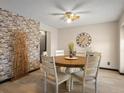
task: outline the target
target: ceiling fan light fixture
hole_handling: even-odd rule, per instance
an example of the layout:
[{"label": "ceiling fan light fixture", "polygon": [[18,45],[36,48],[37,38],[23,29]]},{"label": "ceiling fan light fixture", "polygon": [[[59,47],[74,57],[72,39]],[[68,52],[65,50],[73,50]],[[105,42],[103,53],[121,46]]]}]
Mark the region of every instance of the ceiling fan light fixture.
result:
[{"label": "ceiling fan light fixture", "polygon": [[74,17],[75,15],[73,13],[69,16]]},{"label": "ceiling fan light fixture", "polygon": [[68,18],[67,21],[67,23],[71,23],[72,21],[72,19]]}]

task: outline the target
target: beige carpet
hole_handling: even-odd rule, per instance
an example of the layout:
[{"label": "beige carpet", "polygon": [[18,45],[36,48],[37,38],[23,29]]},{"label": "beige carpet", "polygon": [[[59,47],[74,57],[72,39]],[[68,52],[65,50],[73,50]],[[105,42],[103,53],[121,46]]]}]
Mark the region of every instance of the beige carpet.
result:
[{"label": "beige carpet", "polygon": [[[40,71],[36,71],[34,72],[33,72],[26,76],[18,80],[12,82],[12,81],[1,84],[0,85],[0,93],[43,93],[43,82],[42,77]],[[99,70],[99,74],[98,87],[98,93],[124,93],[124,75],[119,75],[119,73],[115,71],[103,70]],[[80,84],[76,83],[74,84],[74,88],[70,93],[78,93],[82,93],[82,86]],[[86,87],[86,93],[94,93],[94,88],[93,83],[88,83]],[[60,85],[59,89],[59,93],[69,93],[67,90],[66,89],[64,84]],[[49,84],[48,87],[48,92],[46,93],[55,93],[54,88],[55,87]]]}]

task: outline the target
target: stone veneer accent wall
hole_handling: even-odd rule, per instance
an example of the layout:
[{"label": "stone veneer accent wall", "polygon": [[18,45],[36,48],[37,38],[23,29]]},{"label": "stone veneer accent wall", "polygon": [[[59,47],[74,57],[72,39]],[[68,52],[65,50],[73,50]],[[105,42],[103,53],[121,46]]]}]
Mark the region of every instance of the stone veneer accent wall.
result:
[{"label": "stone veneer accent wall", "polygon": [[12,71],[13,55],[13,47],[12,43],[13,33],[16,31],[23,31],[27,33],[27,37],[28,37],[26,42],[28,49],[28,53],[29,67],[29,71],[39,68],[39,63],[40,57],[39,59],[40,51],[40,24],[31,19],[28,19],[22,16],[17,15],[11,12],[4,10],[0,8],[0,82],[6,79],[8,79],[12,77]]}]

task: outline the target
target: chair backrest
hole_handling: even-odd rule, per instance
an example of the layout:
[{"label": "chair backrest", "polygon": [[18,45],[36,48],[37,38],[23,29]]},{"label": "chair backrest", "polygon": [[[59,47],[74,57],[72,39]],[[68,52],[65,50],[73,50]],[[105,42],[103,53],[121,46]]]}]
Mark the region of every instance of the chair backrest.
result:
[{"label": "chair backrest", "polygon": [[63,56],[64,54],[64,50],[56,50],[56,54],[54,55],[59,56]]},{"label": "chair backrest", "polygon": [[57,79],[57,75],[56,68],[55,61],[54,57],[44,56],[42,56],[42,65],[43,69],[47,74],[48,75],[56,79]]},{"label": "chair backrest", "polygon": [[85,52],[81,52],[77,51],[76,54],[76,56],[86,56],[86,53]]},{"label": "chair backrest", "polygon": [[48,56],[48,55],[47,51],[43,51],[42,54],[44,56]]},{"label": "chair backrest", "polygon": [[87,61],[87,62],[85,66],[85,76],[92,76],[97,77],[98,71],[99,66],[101,58],[101,53],[95,52],[88,52],[86,53]]}]

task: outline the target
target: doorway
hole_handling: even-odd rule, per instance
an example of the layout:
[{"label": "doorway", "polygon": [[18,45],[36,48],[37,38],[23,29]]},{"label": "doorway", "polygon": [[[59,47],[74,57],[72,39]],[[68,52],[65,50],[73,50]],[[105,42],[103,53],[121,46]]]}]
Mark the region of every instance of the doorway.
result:
[{"label": "doorway", "polygon": [[[40,46],[40,57],[44,51],[47,51],[47,32],[45,31],[41,31]],[[41,61],[41,56],[40,58],[40,63]]]}]

